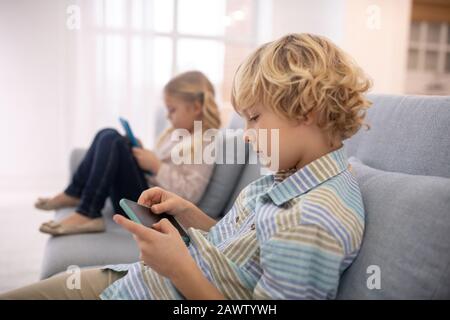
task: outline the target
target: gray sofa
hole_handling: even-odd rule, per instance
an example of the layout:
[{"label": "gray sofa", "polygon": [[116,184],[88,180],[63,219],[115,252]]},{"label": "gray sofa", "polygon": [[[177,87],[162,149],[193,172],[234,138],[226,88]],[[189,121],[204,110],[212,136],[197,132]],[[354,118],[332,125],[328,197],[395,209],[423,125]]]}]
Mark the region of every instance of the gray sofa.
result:
[{"label": "gray sofa", "polygon": [[[351,162],[353,171],[361,188],[366,214],[366,228],[360,254],[352,265],[344,272],[338,292],[337,299],[450,299],[450,97],[370,95],[373,106],[369,111],[367,121],[372,126],[369,131],[362,130],[344,144]],[[139,253],[132,237],[112,222],[112,208],[109,202],[103,212],[107,222],[107,232],[99,234],[76,235],[61,237],[50,237],[46,246],[41,276],[45,278],[65,270],[69,265],[96,266],[112,263],[137,262]],[[199,205],[206,212],[217,218],[227,212],[240,190],[246,185],[260,176],[260,167],[254,164],[236,165],[216,165],[213,177]],[[83,156],[84,150],[76,150],[71,155],[70,165],[72,172]],[[234,128],[242,127],[242,121],[235,117],[229,127]],[[67,209],[56,212],[56,217],[60,218],[71,211]],[[255,155],[247,148],[246,153],[247,159],[254,159]]]}]

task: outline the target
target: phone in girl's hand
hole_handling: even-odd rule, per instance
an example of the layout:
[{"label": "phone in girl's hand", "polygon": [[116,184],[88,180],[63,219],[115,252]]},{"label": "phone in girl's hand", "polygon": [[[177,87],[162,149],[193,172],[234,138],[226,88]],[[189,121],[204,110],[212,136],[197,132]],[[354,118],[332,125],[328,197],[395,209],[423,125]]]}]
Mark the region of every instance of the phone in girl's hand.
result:
[{"label": "phone in girl's hand", "polygon": [[124,211],[131,220],[139,224],[141,224],[152,229],[152,225],[158,222],[164,218],[168,219],[172,224],[179,232],[185,243],[188,244],[189,242],[189,237],[187,232],[185,228],[178,222],[174,216],[164,213],[160,214],[156,214],[152,212],[150,208],[139,204],[133,201],[124,198],[120,200],[119,204]]},{"label": "phone in girl's hand", "polygon": [[130,140],[132,146],[135,147],[141,147],[138,141],[132,131],[128,121],[125,119],[121,117],[120,116],[119,120],[126,133],[127,138]]},{"label": "phone in girl's hand", "polygon": [[[125,119],[121,117],[119,119],[126,133],[126,135],[130,142],[132,146],[133,147],[142,148],[142,147],[133,133],[130,126],[128,121]],[[145,173],[149,175],[153,175],[154,174],[150,171],[142,171]]]}]

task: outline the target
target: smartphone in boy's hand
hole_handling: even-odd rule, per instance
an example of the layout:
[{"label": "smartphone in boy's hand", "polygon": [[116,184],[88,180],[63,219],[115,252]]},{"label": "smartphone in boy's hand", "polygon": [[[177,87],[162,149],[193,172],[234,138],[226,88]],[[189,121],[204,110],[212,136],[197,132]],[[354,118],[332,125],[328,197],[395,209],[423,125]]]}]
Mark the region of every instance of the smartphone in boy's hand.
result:
[{"label": "smartphone in boy's hand", "polygon": [[179,232],[182,238],[187,245],[189,242],[189,237],[187,232],[185,228],[178,222],[174,216],[164,213],[160,214],[156,214],[152,212],[150,208],[139,204],[133,201],[126,199],[121,199],[119,204],[124,211],[131,220],[139,224],[141,224],[147,227],[152,228],[153,224],[158,222],[164,218],[168,219],[171,223]]}]

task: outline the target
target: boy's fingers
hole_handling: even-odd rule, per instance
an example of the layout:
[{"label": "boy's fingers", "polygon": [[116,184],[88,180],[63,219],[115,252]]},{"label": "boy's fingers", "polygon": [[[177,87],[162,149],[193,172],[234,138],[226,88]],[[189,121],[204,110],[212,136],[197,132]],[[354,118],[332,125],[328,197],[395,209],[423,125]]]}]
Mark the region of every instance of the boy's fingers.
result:
[{"label": "boy's fingers", "polygon": [[174,206],[173,203],[173,199],[166,200],[166,201],[152,205],[151,204],[151,209],[153,213],[159,214],[170,211],[172,210]]},{"label": "boy's fingers", "polygon": [[155,223],[152,225],[152,229],[153,229],[159,232],[162,232],[161,227],[161,219],[159,222]]},{"label": "boy's fingers", "polygon": [[135,235],[140,238],[143,238],[148,237],[149,233],[148,230],[150,229],[142,225],[136,223],[118,214],[113,215],[113,220],[127,230]]},{"label": "boy's fingers", "polygon": [[163,233],[170,233],[178,230],[176,230],[176,229],[168,219],[164,218],[157,223],[152,226],[159,231]]},{"label": "boy's fingers", "polygon": [[163,191],[161,188],[157,187],[153,187],[142,192],[138,200],[138,204],[140,204],[146,206],[150,206],[155,203],[159,203],[160,202],[162,197]]}]

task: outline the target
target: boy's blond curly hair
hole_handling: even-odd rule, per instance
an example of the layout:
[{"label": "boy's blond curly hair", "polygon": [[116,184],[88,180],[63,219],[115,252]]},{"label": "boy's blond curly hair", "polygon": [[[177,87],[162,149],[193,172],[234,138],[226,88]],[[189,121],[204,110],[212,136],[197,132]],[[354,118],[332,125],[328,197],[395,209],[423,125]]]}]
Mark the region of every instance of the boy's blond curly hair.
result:
[{"label": "boy's blond curly hair", "polygon": [[317,115],[317,125],[324,130],[330,139],[338,137],[343,140],[352,136],[364,125],[368,128],[364,121],[366,111],[371,104],[364,95],[371,86],[371,82],[349,56],[325,37],[303,33],[287,35],[278,40],[263,45],[248,57],[238,68],[233,83],[231,101],[235,109],[239,112],[259,104],[288,119],[303,119],[311,110]]}]

